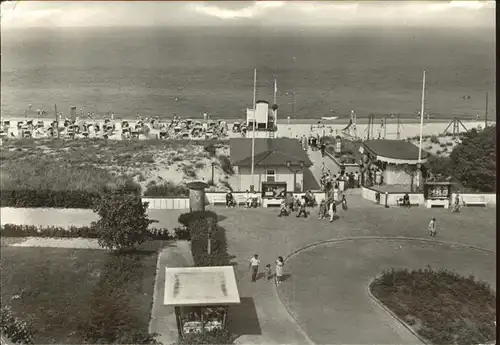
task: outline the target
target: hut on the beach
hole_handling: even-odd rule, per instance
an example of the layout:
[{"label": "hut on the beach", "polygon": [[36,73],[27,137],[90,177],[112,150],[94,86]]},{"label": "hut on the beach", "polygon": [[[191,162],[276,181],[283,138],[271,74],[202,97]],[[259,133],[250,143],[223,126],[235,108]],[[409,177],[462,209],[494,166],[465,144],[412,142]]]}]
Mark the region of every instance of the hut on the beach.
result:
[{"label": "hut on the beach", "polygon": [[[359,151],[363,154],[362,163],[360,167],[364,184],[375,184],[394,185],[415,186],[418,178],[421,181],[421,166],[426,163],[429,155],[427,152],[422,150],[420,162],[419,159],[419,148],[408,141],[398,140],[377,139],[365,141],[360,147]],[[369,176],[375,176],[378,171],[381,177],[379,181],[373,181],[377,179]]]},{"label": "hut on the beach", "polygon": [[238,182],[237,190],[241,191],[250,190],[252,185],[255,191],[262,191],[262,187],[263,183],[286,183],[286,189],[290,192],[304,192],[304,170],[312,166],[312,163],[299,142],[295,139],[285,138],[266,139],[260,138],[255,138],[254,163],[254,174],[252,179],[251,167],[252,165],[252,139],[246,138],[232,138],[230,141],[230,155],[231,165],[235,168],[235,172]]}]

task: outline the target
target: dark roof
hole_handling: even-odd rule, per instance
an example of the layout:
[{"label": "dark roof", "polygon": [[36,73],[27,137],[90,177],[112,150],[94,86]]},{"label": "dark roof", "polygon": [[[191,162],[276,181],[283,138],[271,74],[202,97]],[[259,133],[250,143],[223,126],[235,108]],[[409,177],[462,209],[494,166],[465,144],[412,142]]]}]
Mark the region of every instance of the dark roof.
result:
[{"label": "dark roof", "polygon": [[[364,148],[375,155],[382,156],[393,159],[408,160],[418,160],[419,148],[413,144],[407,141],[403,140],[395,140],[378,139],[374,140],[370,140],[363,143]],[[422,149],[422,154],[421,158],[424,159],[428,158],[429,153]]]},{"label": "dark roof", "polygon": [[[255,166],[285,166],[287,161],[291,161],[291,164],[297,166],[303,161],[305,167],[310,167],[312,164],[307,154],[303,149],[300,143],[296,139],[284,138],[267,139],[259,138],[255,138],[255,155],[254,162]],[[233,166],[251,166],[252,139],[248,138],[230,138],[230,159]]]}]

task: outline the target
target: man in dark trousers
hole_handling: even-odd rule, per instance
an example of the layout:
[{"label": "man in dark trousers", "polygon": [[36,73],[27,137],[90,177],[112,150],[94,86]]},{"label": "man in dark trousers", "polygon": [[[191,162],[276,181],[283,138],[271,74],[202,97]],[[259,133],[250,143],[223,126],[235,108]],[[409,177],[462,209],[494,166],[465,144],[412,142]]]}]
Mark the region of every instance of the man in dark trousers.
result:
[{"label": "man in dark trousers", "polygon": [[326,156],[325,155],[325,152],[326,146],[324,142],[321,142],[321,144],[320,148],[322,157]]},{"label": "man in dark trousers", "polygon": [[306,203],[306,199],[305,195],[303,195],[300,200],[299,209],[299,211],[296,217],[298,218],[299,217],[303,214],[305,219],[306,217],[307,219]]},{"label": "man in dark trousers", "polygon": [[256,282],[257,275],[260,262],[258,255],[259,254],[254,254],[254,256],[250,259],[249,268],[251,268],[252,272],[251,280],[252,282]]}]

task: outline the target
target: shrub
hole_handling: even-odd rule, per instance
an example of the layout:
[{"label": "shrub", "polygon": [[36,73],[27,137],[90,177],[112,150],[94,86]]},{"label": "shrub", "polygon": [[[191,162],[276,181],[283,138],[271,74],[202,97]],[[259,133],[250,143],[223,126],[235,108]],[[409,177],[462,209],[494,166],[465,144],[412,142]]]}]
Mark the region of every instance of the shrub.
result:
[{"label": "shrub", "polygon": [[192,166],[188,165],[184,165],[182,168],[183,173],[188,177],[192,178],[196,178],[197,176],[196,171]]},{"label": "shrub", "polygon": [[436,153],[438,155],[439,155],[443,152],[441,150],[437,150]]},{"label": "shrub", "polygon": [[[97,232],[96,228],[87,226],[79,227],[72,226],[68,228],[58,227],[53,226],[47,227],[28,225],[7,224],[0,226],[0,237],[38,237],[61,238],[85,238],[94,239],[99,237],[99,233]],[[148,228],[148,238],[152,240],[168,240],[172,239],[172,236],[166,228],[153,228]]]},{"label": "shrub", "polygon": [[114,190],[118,192],[127,194],[140,195],[141,191],[141,187],[132,181],[127,181],[122,187],[114,188],[110,186],[102,187],[100,191],[93,192],[81,190],[2,190],[0,197],[1,207],[19,207],[30,208],[39,207],[62,208],[81,208],[88,209],[92,208],[94,200],[104,193]]},{"label": "shrub", "polygon": [[413,270],[398,270],[384,271],[382,275],[371,284],[370,289],[375,296],[403,320],[419,320],[421,324],[416,330],[419,334],[433,344],[479,344],[494,340],[496,336],[496,328],[494,322],[496,318],[496,296],[488,284],[475,280],[474,276],[463,277],[453,272],[442,270],[436,271],[429,267],[425,269]]},{"label": "shrub", "polygon": [[216,154],[216,147],[214,143],[210,143],[204,146],[204,150],[209,153],[211,157],[214,157]]},{"label": "shrub", "polygon": [[170,182],[165,182],[165,183],[158,185],[150,183],[147,188],[144,194],[145,197],[184,197],[189,196],[189,189],[186,185],[182,184],[178,185]]},{"label": "shrub", "polygon": [[13,315],[11,308],[8,306],[2,306],[0,313],[0,327],[1,333],[15,343],[26,344],[33,344],[33,336],[31,326],[24,321],[17,317]]},{"label": "shrub", "polygon": [[434,144],[438,144],[440,143],[439,139],[436,135],[432,135],[431,137],[430,135],[430,142]]},{"label": "shrub", "polygon": [[[187,227],[190,236],[193,259],[195,266],[223,266],[229,264],[229,256],[227,252],[227,241],[224,228],[218,226],[217,218],[217,214],[211,211],[194,211],[196,212],[185,213],[180,215],[178,221]],[[211,229],[210,235],[211,239],[211,253],[208,255],[208,245],[209,229]]]},{"label": "shrub", "polygon": [[140,197],[113,192],[104,195],[93,204],[93,211],[99,215],[100,219],[96,222],[92,222],[92,227],[97,229],[99,236],[98,241],[99,245],[106,248],[120,250],[132,248],[146,241],[149,236],[148,229],[149,225],[158,221],[150,220],[146,213],[148,203],[143,203]]},{"label": "shrub", "polygon": [[219,157],[218,157],[220,162],[221,168],[225,173],[229,175],[233,175],[234,174],[234,170],[232,166],[229,158],[225,155],[219,155]]},{"label": "shrub", "polygon": [[440,143],[439,146],[442,147],[442,148],[448,146],[444,143]]},{"label": "shrub", "polygon": [[234,344],[235,336],[225,330],[215,329],[211,331],[204,331],[200,333],[191,333],[187,334],[182,338],[178,338],[177,344],[182,345],[190,345],[213,344],[223,345],[226,344]]},{"label": "shrub", "polygon": [[190,233],[188,228],[184,226],[182,227],[178,227],[174,228],[175,238],[181,240],[190,240]]},{"label": "shrub", "polygon": [[210,218],[217,219],[217,215],[215,212],[206,210],[204,211],[199,211],[189,212],[181,214],[178,218],[178,222],[183,225],[187,227],[188,227],[189,223],[195,221],[195,220],[204,219]]},{"label": "shrub", "polygon": [[231,186],[228,181],[229,180],[220,180],[220,184],[228,190],[232,192],[233,190]]}]

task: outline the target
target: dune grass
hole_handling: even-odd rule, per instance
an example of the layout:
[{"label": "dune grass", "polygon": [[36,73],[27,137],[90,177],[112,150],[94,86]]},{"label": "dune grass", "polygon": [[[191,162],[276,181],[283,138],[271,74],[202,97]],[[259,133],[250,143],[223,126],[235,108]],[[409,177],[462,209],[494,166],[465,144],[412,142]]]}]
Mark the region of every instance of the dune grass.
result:
[{"label": "dune grass", "polygon": [[14,313],[32,325],[35,343],[50,344],[113,343],[148,343],[148,329],[156,268],[156,251],[151,251],[119,256],[103,250],[75,249],[2,247],[1,268],[1,297],[2,305],[10,305]]},{"label": "dune grass", "polygon": [[173,165],[185,162],[193,167],[188,166],[180,170],[193,179],[196,175],[195,169],[203,168],[200,164],[201,155],[209,155],[203,151],[203,146],[208,144],[204,141],[195,142],[183,140],[169,141],[157,140],[126,141],[94,139],[65,140],[49,139],[10,139],[5,141],[0,149],[0,159],[1,177],[0,186],[2,190],[70,190],[94,192],[106,187],[110,188],[129,183],[134,179],[136,183],[147,181],[146,172],[157,171],[159,167],[166,168]]}]

